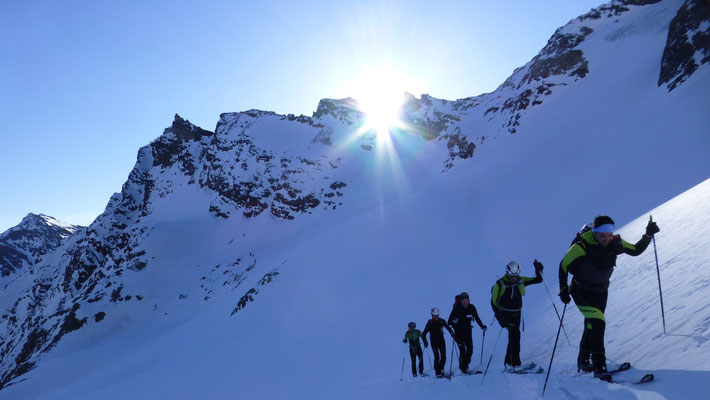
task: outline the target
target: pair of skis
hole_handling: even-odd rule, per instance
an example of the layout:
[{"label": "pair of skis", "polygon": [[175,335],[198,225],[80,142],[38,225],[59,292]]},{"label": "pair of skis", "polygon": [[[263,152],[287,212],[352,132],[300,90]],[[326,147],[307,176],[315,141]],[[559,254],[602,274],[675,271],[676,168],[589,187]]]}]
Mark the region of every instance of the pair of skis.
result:
[{"label": "pair of skis", "polygon": [[629,370],[631,367],[631,363],[625,362],[617,368],[613,370],[609,371],[605,373],[597,374],[597,378],[606,381],[610,383],[619,383],[642,384],[652,382],[656,377],[652,374],[646,374],[640,379],[636,381],[631,381],[619,380],[612,378],[617,374]]}]

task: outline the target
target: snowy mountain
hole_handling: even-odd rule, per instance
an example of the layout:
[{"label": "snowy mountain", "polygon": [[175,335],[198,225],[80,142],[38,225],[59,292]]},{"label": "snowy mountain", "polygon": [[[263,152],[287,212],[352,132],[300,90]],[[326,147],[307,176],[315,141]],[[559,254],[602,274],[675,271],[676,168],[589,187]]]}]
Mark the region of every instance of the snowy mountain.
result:
[{"label": "snowy mountain", "polygon": [[[616,1],[595,9],[557,30],[543,50],[492,93],[454,101],[408,96],[401,116],[408,126],[385,137],[363,129],[365,117],[353,99],[323,99],[311,118],[256,110],[222,114],[214,131],[205,130],[178,116],[159,138],[139,150],[136,163],[120,193],[113,195],[104,212],[86,229],[77,232],[33,267],[34,274],[20,274],[7,286],[0,302],[0,395],[4,398],[227,398],[397,398],[441,394],[456,397],[480,387],[478,379],[457,376],[446,389],[428,382],[400,383],[401,337],[410,319],[422,324],[431,306],[446,310],[455,293],[466,289],[487,324],[492,316],[488,306],[490,289],[509,259],[518,259],[529,274],[534,257],[544,262],[551,277],[574,231],[597,214],[610,213],[621,225],[708,178],[710,68],[703,40],[710,25],[710,17],[697,17],[698,2]],[[541,360],[548,356],[554,314],[550,315],[547,294],[537,287],[527,297],[523,355]],[[683,229],[681,214],[704,220],[702,197],[692,207],[677,211],[670,203],[654,214],[664,232],[703,236],[697,231]],[[620,322],[632,327],[617,340],[633,337],[677,351],[683,338],[642,336],[656,320],[638,322],[635,312],[623,313]],[[518,387],[496,373],[486,387],[513,386],[510,393],[529,394],[538,389],[538,379],[522,380]],[[627,353],[640,368],[659,370],[670,352],[644,360],[640,349]],[[707,337],[705,320],[693,317],[685,328],[700,338]],[[680,276],[667,291],[670,304],[684,294]],[[683,361],[666,368],[708,370],[710,364],[693,358],[696,368]],[[688,239],[669,242],[668,256],[687,251]],[[563,399],[561,377],[554,375],[552,395]],[[703,309],[695,306],[677,309],[675,319]],[[640,235],[634,221],[622,234]],[[582,391],[604,388],[591,381]],[[571,360],[562,350],[563,365]]]},{"label": "snowy mountain", "polygon": [[59,247],[69,237],[82,228],[78,226],[65,223],[47,215],[30,213],[16,226],[0,234],[0,277],[5,278],[18,272],[22,272],[27,268],[40,262],[45,255]]}]

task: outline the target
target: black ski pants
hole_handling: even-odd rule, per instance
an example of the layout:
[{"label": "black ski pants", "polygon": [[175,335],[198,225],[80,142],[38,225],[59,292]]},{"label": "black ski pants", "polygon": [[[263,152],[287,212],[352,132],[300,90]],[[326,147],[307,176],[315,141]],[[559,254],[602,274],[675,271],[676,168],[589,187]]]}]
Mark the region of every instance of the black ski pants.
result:
[{"label": "black ski pants", "polygon": [[470,363],[473,352],[472,333],[471,327],[467,329],[463,328],[455,331],[456,340],[459,351],[459,368],[463,371],[467,371]]},{"label": "black ski pants", "polygon": [[573,282],[570,288],[570,294],[578,308],[584,317],[584,328],[582,337],[580,343],[580,348],[578,356],[578,362],[588,362],[591,355],[592,363],[595,369],[606,369],[606,362],[604,342],[605,328],[605,318],[604,314],[607,302],[608,295],[608,291],[600,292],[594,292],[586,290]]},{"label": "black ski pants", "polygon": [[417,370],[416,365],[416,360],[418,356],[419,362],[418,369],[420,374],[424,373],[423,372],[423,353],[421,347],[419,346],[414,347],[410,346],[409,349],[411,361],[412,373],[416,374]]},{"label": "black ski pants", "polygon": [[434,368],[437,373],[443,373],[445,368],[446,360],[446,349],[445,340],[439,341],[432,341],[431,346],[434,356]]},{"label": "black ski pants", "polygon": [[520,353],[520,341],[521,333],[520,335],[521,311],[500,311],[499,316],[504,328],[508,330],[508,342],[505,360],[505,364],[512,366],[521,366]]}]

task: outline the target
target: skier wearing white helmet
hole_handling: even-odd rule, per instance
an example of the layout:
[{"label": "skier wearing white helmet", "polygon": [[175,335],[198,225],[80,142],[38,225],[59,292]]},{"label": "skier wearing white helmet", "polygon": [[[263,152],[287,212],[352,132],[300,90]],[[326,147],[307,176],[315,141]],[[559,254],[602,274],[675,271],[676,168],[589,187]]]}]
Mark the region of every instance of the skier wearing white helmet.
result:
[{"label": "skier wearing white helmet", "polygon": [[[440,312],[438,308],[435,307],[431,309],[431,314],[432,318],[428,321],[422,334],[423,338],[426,338],[426,334],[429,333],[431,345],[434,356],[434,367],[437,377],[443,377],[446,360],[446,348],[443,331],[444,327],[450,333],[451,337],[455,339],[454,333],[451,327],[444,320],[439,317]],[[425,341],[425,348],[427,345]]]},{"label": "skier wearing white helmet", "polygon": [[533,284],[537,284],[543,281],[542,272],[544,267],[539,261],[535,260],[533,264],[536,272],[536,277],[524,277],[520,276],[521,268],[517,262],[511,260],[506,267],[506,274],[493,285],[492,290],[491,305],[496,318],[500,325],[508,330],[508,343],[505,361],[505,365],[514,368],[521,366],[520,353],[520,329],[522,302],[522,297],[526,292],[526,286]]}]

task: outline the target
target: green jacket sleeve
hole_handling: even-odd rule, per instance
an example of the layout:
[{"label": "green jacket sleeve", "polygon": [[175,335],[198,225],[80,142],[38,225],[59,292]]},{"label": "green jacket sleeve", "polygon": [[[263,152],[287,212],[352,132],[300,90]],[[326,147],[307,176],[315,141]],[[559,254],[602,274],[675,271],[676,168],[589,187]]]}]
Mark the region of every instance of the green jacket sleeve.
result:
[{"label": "green jacket sleeve", "polygon": [[501,293],[500,292],[500,288],[499,281],[496,281],[491,290],[492,295],[491,296],[491,302],[494,312],[497,312],[497,307],[498,299]]},{"label": "green jacket sleeve", "polygon": [[525,286],[542,283],[543,279],[542,274],[540,273],[536,273],[536,277],[535,278],[527,277],[522,277],[522,279],[524,286]]},{"label": "green jacket sleeve", "polygon": [[568,286],[568,273],[572,273],[574,274],[576,266],[582,262],[586,254],[583,248],[578,244],[574,244],[569,249],[560,263],[559,272],[559,286],[561,291]]},{"label": "green jacket sleeve", "polygon": [[633,256],[637,256],[641,254],[646,250],[650,243],[651,239],[644,235],[636,244],[629,243],[622,239],[623,249],[623,253]]}]

